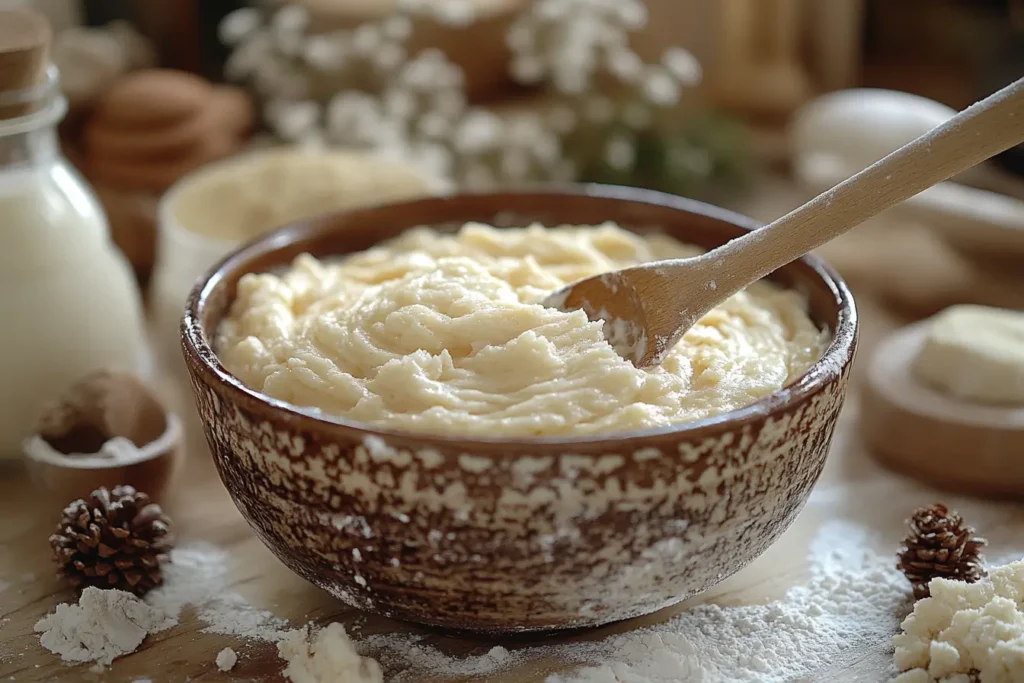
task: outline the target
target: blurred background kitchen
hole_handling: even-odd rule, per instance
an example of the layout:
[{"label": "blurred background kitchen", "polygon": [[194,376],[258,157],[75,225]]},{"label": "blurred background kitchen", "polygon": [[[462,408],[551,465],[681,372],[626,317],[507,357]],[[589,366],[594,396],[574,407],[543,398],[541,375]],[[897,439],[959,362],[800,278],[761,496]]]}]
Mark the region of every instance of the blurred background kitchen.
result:
[{"label": "blurred background kitchen", "polygon": [[[0,0],[0,6],[31,5],[47,14],[54,28],[52,53],[70,109],[59,129],[62,148],[101,199],[114,240],[129,260],[145,297],[159,369],[178,364],[177,326],[189,287],[212,263],[242,242],[282,224],[325,212],[457,188],[479,189],[532,181],[597,181],[651,188],[717,203],[770,221],[1024,73],[1024,3],[1019,0],[301,0],[270,2],[175,0]],[[1024,155],[1019,147],[969,175],[933,189],[822,249],[824,254],[849,280],[863,309],[865,329],[922,318],[956,302],[1024,308]]]}]

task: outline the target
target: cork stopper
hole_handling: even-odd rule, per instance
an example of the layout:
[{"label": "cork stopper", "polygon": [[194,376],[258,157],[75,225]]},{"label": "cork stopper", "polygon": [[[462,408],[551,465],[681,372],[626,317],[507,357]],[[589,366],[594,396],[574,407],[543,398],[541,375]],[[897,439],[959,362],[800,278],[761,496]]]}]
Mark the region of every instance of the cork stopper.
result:
[{"label": "cork stopper", "polygon": [[19,7],[0,11],[0,119],[16,118],[34,112],[45,104],[45,92],[44,87],[49,59],[49,50],[52,39],[52,30],[45,16],[31,9]]}]

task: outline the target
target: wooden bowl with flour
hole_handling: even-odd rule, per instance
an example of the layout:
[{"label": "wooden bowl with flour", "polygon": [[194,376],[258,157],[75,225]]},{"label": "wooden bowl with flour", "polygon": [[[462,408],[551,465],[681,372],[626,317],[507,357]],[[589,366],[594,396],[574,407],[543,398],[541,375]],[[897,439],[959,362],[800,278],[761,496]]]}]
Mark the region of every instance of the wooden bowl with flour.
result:
[{"label": "wooden bowl with flour", "polygon": [[442,627],[490,632],[522,632],[592,626],[650,613],[712,587],[753,560],[779,537],[800,511],[821,471],[844,396],[857,337],[857,315],[850,292],[834,272],[815,258],[804,258],[779,270],[771,278],[806,295],[812,320],[833,335],[821,359],[790,385],[739,410],[678,426],[587,438],[475,438],[421,434],[323,417],[256,392],[223,368],[210,341],[232,302],[240,276],[286,266],[301,252],[324,258],[365,249],[412,227],[456,228],[471,220],[498,226],[616,223],[634,231],[658,230],[708,249],[757,227],[749,219],[693,201],[643,190],[587,186],[556,189],[440,197],[338,214],[288,227],[247,245],[221,262],[191,293],[183,323],[183,349],[199,411],[219,474],[236,504],[263,542],[291,569],[351,606],[383,615]]}]

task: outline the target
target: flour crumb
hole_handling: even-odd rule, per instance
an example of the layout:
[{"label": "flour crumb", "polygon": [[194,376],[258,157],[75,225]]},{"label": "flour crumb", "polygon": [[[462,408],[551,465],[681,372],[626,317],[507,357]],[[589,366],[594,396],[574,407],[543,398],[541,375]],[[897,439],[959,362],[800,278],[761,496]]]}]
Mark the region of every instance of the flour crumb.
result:
[{"label": "flour crumb", "polygon": [[161,610],[153,608],[131,593],[119,590],[86,587],[77,604],[60,604],[53,613],[41,618],[33,629],[40,634],[40,643],[49,651],[60,655],[63,661],[77,663],[92,661],[108,666],[116,657],[135,651],[148,634],[163,630],[176,624],[177,620]]},{"label": "flour crumb", "polygon": [[278,653],[288,664],[283,673],[293,683],[334,683],[341,681],[348,683],[383,683],[383,673],[377,660],[359,655],[342,625],[334,621],[311,638],[307,628],[290,631],[278,644]]},{"label": "flour crumb", "polygon": [[237,655],[232,648],[228,647],[220,651],[216,657],[216,667],[222,672],[229,672],[236,664],[238,659]]},{"label": "flour crumb", "polygon": [[928,584],[932,596],[916,602],[913,612],[902,623],[902,632],[894,637],[894,660],[901,673],[893,683],[927,683],[979,679],[987,683],[1013,683],[1024,679],[1024,559],[991,569],[989,576],[973,584],[941,578],[934,579]]}]

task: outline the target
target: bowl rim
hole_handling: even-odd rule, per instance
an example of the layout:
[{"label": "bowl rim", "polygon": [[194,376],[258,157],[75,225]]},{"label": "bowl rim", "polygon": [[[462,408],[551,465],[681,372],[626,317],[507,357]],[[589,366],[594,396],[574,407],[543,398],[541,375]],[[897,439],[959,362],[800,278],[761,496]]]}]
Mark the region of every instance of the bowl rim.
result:
[{"label": "bowl rim", "polygon": [[314,422],[319,428],[350,430],[365,438],[388,438],[417,443],[421,449],[437,448],[508,447],[597,445],[670,435],[689,438],[715,434],[727,427],[731,429],[758,422],[770,415],[801,403],[840,377],[853,359],[858,329],[858,313],[851,291],[836,271],[811,253],[798,260],[811,269],[837,301],[837,325],[831,332],[831,341],[819,359],[791,383],[741,408],[688,422],[629,431],[580,436],[522,437],[492,437],[457,434],[449,435],[394,428],[330,415],[317,409],[293,405],[248,387],[223,366],[203,330],[202,311],[216,288],[228,276],[256,258],[281,249],[295,241],[330,232],[334,221],[340,216],[358,219],[387,207],[426,205],[453,202],[465,197],[590,197],[655,205],[721,220],[746,231],[759,228],[763,224],[747,216],[699,201],[653,190],[598,184],[546,184],[541,186],[483,191],[462,191],[349,211],[339,211],[284,226],[251,241],[222,258],[195,283],[188,297],[180,328],[182,351],[191,374],[194,368],[206,378],[206,383],[216,382],[237,402],[261,404],[293,423]]}]

